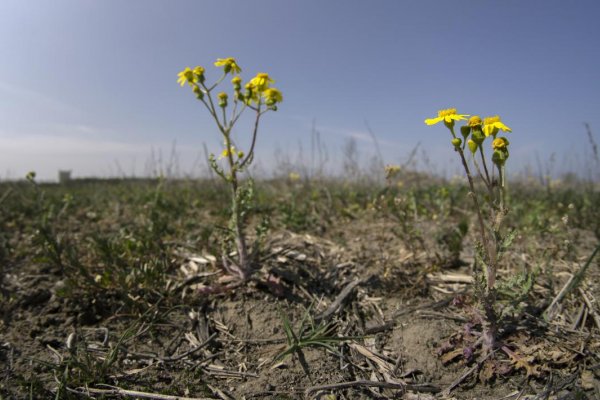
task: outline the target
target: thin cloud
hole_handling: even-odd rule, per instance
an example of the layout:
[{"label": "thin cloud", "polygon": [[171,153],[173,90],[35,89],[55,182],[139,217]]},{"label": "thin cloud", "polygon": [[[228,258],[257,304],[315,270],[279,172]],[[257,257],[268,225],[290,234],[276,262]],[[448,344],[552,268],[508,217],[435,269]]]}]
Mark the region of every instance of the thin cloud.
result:
[{"label": "thin cloud", "polygon": [[0,96],[7,97],[12,101],[16,99],[28,103],[32,108],[39,107],[53,110],[57,112],[62,112],[80,114],[81,110],[63,101],[40,92],[24,87],[15,85],[4,81],[0,81]]}]

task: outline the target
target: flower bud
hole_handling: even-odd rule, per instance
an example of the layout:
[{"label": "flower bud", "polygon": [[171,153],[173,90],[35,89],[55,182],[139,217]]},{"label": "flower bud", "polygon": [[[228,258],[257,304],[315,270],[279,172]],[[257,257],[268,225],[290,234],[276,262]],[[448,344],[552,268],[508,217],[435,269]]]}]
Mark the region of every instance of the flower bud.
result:
[{"label": "flower bud", "polygon": [[252,83],[248,83],[244,86],[246,90],[244,95],[246,103],[249,104],[253,101],[257,102],[258,100],[258,96]]},{"label": "flower bud", "polygon": [[504,151],[500,150],[495,150],[492,155],[492,161],[498,166],[503,166],[505,163],[507,156],[508,158],[508,153]]},{"label": "flower bud", "polygon": [[460,130],[461,132],[461,134],[465,140],[469,135],[471,131],[471,127],[466,125],[465,126],[461,126]]},{"label": "flower bud", "polygon": [[196,77],[198,82],[202,83],[205,81],[205,77],[204,74],[205,70],[204,68],[200,66],[196,66],[193,70],[193,73]]},{"label": "flower bud", "polygon": [[483,132],[480,128],[473,128],[471,137],[474,142],[478,144],[476,145],[481,145],[485,139],[485,136]]},{"label": "flower bud", "polygon": [[509,144],[509,142],[507,138],[503,137],[499,137],[495,139],[494,139],[492,143],[492,148],[495,150],[505,150]]},{"label": "flower bud", "polygon": [[199,86],[195,85],[193,87],[193,91],[196,96],[198,100],[202,100],[204,96],[204,94],[202,90],[201,90]]},{"label": "flower bud", "polygon": [[233,87],[236,92],[241,90],[241,77],[237,76],[235,76],[231,81],[233,85]]},{"label": "flower bud", "polygon": [[228,95],[224,92],[222,92],[217,95],[219,99],[219,106],[223,108],[227,107],[227,105]]},{"label": "flower bud", "polygon": [[467,123],[468,125],[469,126],[473,128],[476,127],[481,127],[482,123],[482,121],[480,117],[476,115],[475,115],[470,118],[469,119]]},{"label": "flower bud", "polygon": [[468,146],[470,151],[474,154],[477,150],[479,145],[473,140],[469,139],[467,142],[467,146]]},{"label": "flower bud", "polygon": [[451,141],[455,148],[459,148],[461,146],[462,142],[463,141],[459,138],[453,138],[452,141]]}]

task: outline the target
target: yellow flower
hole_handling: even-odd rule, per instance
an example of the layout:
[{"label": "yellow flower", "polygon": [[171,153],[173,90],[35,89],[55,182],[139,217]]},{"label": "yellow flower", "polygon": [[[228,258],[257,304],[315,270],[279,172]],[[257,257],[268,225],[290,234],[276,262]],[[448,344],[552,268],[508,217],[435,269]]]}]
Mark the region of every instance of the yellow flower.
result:
[{"label": "yellow flower", "polygon": [[231,72],[235,74],[237,74],[241,72],[241,68],[237,65],[237,63],[235,59],[231,57],[223,59],[217,59],[217,61],[213,64],[217,67],[219,67],[223,66],[225,74]]},{"label": "yellow flower", "polygon": [[244,97],[247,104],[251,103],[252,102],[258,103],[259,97],[258,99],[258,94],[256,90],[254,85],[250,82],[248,82],[245,86],[246,91]]},{"label": "yellow flower", "polygon": [[398,165],[386,165],[384,169],[386,179],[391,179],[398,175],[401,169],[402,168]]},{"label": "yellow flower", "polygon": [[227,158],[228,158],[230,154],[235,154],[236,151],[234,146],[231,146],[230,149],[226,148],[221,152],[220,159]]},{"label": "yellow flower", "polygon": [[510,128],[500,121],[500,117],[496,115],[497,116],[489,117],[485,118],[483,123],[484,123],[483,131],[486,137],[491,135],[495,137],[497,133],[501,130],[507,132],[512,132],[511,128]]},{"label": "yellow flower", "polygon": [[258,92],[262,92],[266,90],[268,87],[270,83],[274,83],[274,80],[270,78],[268,74],[266,73],[258,73],[250,82],[252,83]]},{"label": "yellow flower", "polygon": [[198,75],[199,76],[204,74],[205,70],[202,66],[196,66],[193,70],[194,74]]},{"label": "yellow flower", "polygon": [[508,140],[504,137],[499,137],[495,139],[494,139],[492,143],[492,146],[493,150],[502,150],[506,149],[509,144]]},{"label": "yellow flower", "polygon": [[481,126],[482,122],[481,118],[478,116],[471,116],[473,117],[469,118],[467,125],[470,127],[472,127]]},{"label": "yellow flower", "polygon": [[447,125],[453,126],[455,120],[465,120],[468,115],[457,114],[457,110],[454,108],[447,109],[438,111],[438,117],[424,120],[427,125],[433,125],[443,121]]},{"label": "yellow flower", "polygon": [[290,172],[288,176],[289,181],[294,182],[295,182],[299,181],[301,177],[300,174],[299,174],[295,172]]},{"label": "yellow flower", "polygon": [[275,104],[283,101],[282,93],[277,89],[275,88],[269,88],[265,90],[264,90],[262,94],[265,99],[265,103],[269,106],[271,106]]},{"label": "yellow flower", "polygon": [[234,155],[241,159],[244,157],[244,152],[240,150],[238,150],[232,145],[231,144],[230,149],[225,148],[221,153],[220,157],[218,158],[221,159],[227,158],[231,155]]},{"label": "yellow flower", "polygon": [[187,67],[177,75],[179,77],[177,81],[182,87],[185,83],[187,83],[191,86],[193,86],[197,81],[198,80],[193,70],[188,67]]}]

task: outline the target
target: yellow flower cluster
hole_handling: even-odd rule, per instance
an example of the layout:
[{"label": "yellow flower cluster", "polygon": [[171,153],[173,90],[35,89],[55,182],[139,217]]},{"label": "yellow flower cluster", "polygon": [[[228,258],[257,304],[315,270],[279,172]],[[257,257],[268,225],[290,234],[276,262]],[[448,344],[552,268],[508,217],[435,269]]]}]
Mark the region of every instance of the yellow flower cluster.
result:
[{"label": "yellow flower cluster", "polygon": [[270,83],[274,83],[274,80],[270,78],[268,74],[266,73],[258,73],[250,82],[258,92],[262,92],[265,91],[268,87]]},{"label": "yellow flower cluster", "polygon": [[261,97],[265,100],[265,104],[271,108],[275,108],[276,104],[283,101],[282,93],[277,89],[269,85],[275,81],[266,73],[259,73],[246,84],[246,97],[250,103],[251,101],[258,103]]},{"label": "yellow flower cluster", "polygon": [[385,176],[387,180],[388,180],[392,179],[398,175],[401,169],[402,168],[398,165],[393,165],[389,164],[391,165],[386,165],[384,169],[385,171]]},{"label": "yellow flower cluster", "polygon": [[[260,104],[263,99],[265,105],[271,109],[276,110],[276,105],[284,100],[281,91],[271,86],[275,81],[266,73],[260,72],[245,85],[245,93],[241,94],[242,82],[241,77],[237,75],[242,71],[234,57],[230,57],[218,60],[213,64],[218,67],[223,67],[224,74],[231,74],[235,75],[231,80],[235,94],[234,100],[240,100],[249,105],[252,103]],[[187,83],[192,88],[198,99],[202,100],[210,89],[206,88],[203,84],[205,79],[204,74],[205,70],[202,66],[198,66],[192,69],[187,67],[182,71],[178,73],[178,78],[177,82],[182,86]],[[217,95],[219,102],[219,106],[225,108],[228,104],[228,97],[226,93],[222,92]]]},{"label": "yellow flower cluster", "polygon": [[464,120],[470,115],[463,114],[459,114],[455,108],[451,108],[438,111],[438,116],[434,118],[425,119],[426,125],[433,125],[443,121],[453,135],[452,143],[457,150],[466,145],[473,154],[479,149],[486,138],[490,136],[493,136],[492,147],[493,151],[492,160],[499,166],[503,165],[508,157],[508,149],[509,141],[504,137],[496,137],[499,131],[510,132],[513,130],[503,123],[498,115],[484,118],[476,115],[470,117],[465,125],[460,128],[461,134],[466,141],[465,145],[461,139],[456,137],[454,130],[455,121]]},{"label": "yellow flower cluster", "polygon": [[438,111],[438,115],[436,118],[426,119],[425,122],[428,125],[433,125],[443,121],[447,126],[454,126],[454,121],[459,120],[465,120],[468,115],[458,114],[456,108],[451,108]]},{"label": "yellow flower cluster", "polygon": [[484,126],[483,131],[486,137],[492,135],[494,138],[500,130],[507,132],[512,132],[512,130],[501,121],[498,115],[492,117],[488,117],[484,119]]},{"label": "yellow flower cluster", "polygon": [[241,68],[238,65],[236,61],[233,57],[228,57],[230,58],[221,59],[217,59],[217,61],[213,64],[217,67],[223,67],[224,69],[224,73],[226,74],[231,72],[233,74],[238,74],[241,72]]},{"label": "yellow flower cluster", "polygon": [[193,69],[187,67],[182,71],[178,75],[178,83],[182,86],[187,82],[191,87],[195,87],[200,81],[200,83],[204,81],[204,67],[197,66]]},{"label": "yellow flower cluster", "polygon": [[220,159],[227,158],[231,155],[235,155],[240,159],[244,157],[244,152],[240,150],[236,150],[235,146],[231,146],[230,149],[225,148],[221,153],[220,158],[219,156]]}]

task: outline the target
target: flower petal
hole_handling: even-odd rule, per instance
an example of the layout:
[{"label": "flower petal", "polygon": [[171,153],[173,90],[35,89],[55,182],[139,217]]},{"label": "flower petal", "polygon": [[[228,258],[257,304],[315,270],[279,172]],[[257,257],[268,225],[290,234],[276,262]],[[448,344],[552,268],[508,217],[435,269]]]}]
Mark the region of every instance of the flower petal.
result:
[{"label": "flower petal", "polygon": [[463,120],[467,119],[465,117],[470,115],[468,115],[453,114],[448,116],[447,115],[446,119],[449,123],[450,121],[451,120]]},{"label": "flower petal", "polygon": [[512,132],[512,129],[507,126],[501,122],[496,122],[494,125],[498,128],[503,130],[504,131]]},{"label": "flower petal", "polygon": [[445,117],[437,117],[435,118],[427,119],[423,122],[428,125],[433,125],[438,123],[445,119],[443,118]]}]

